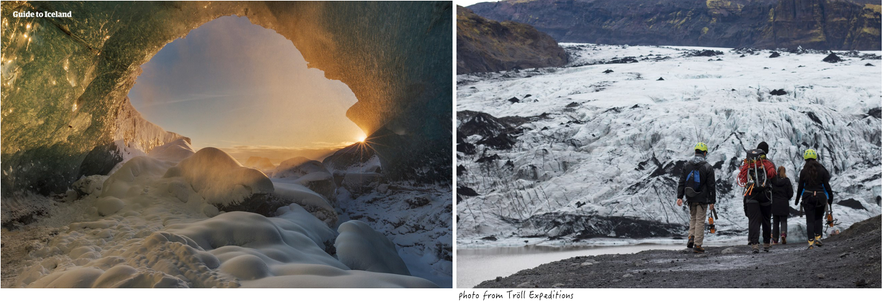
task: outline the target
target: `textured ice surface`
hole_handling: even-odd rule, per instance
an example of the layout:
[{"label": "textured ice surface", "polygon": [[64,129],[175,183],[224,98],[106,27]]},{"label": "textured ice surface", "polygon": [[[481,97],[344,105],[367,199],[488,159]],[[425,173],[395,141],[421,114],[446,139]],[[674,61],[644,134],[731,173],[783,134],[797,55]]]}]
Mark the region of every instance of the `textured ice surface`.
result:
[{"label": "textured ice surface", "polygon": [[411,275],[406,266],[398,255],[394,244],[390,241],[382,234],[375,231],[366,223],[358,220],[352,220],[341,224],[338,228],[339,235],[335,241],[338,257],[342,263],[346,264],[350,268],[376,272],[384,272],[405,275]]},{"label": "textured ice surface", "polygon": [[[460,137],[477,148],[473,154],[458,153],[458,164],[464,167],[457,184],[474,190],[479,196],[467,196],[459,189],[463,201],[458,204],[458,239],[461,244],[494,243],[480,238],[491,236],[500,239],[534,236],[572,239],[581,234],[620,237],[659,226],[679,236],[689,217],[687,209],[675,206],[677,175],[683,162],[692,155],[692,146],[699,140],[709,145],[708,161],[716,168],[718,199],[718,234],[741,236],[746,231],[747,221],[742,208],[741,188],[736,185],[735,174],[746,149],[753,149],[761,141],[769,142],[772,162],[785,167],[796,189],[796,176],[803,164],[802,153],[807,147],[819,150],[821,163],[833,174],[832,185],[836,195],[834,210],[840,229],[880,213],[880,118],[881,78],[879,52],[840,54],[846,61],[834,64],[821,61],[827,54],[815,53],[795,54],[784,52],[777,58],[769,58],[770,51],[758,51],[753,54],[724,49],[722,56],[696,57],[684,55],[703,48],[639,47],[567,44],[567,49],[576,59],[573,67],[458,76],[458,111],[480,111],[505,120],[517,129],[512,149],[502,149],[479,143],[485,136]],[[805,222],[797,217],[790,219],[790,234],[799,236]],[[592,64],[626,57],[635,56],[637,64]],[[647,222],[629,230],[620,229],[626,218]],[[841,206],[837,202],[854,198],[864,209]],[[786,95],[773,96],[771,90],[784,88]],[[467,121],[458,119],[458,128]]]},{"label": "textured ice surface", "polygon": [[286,203],[295,203],[309,209],[317,217],[331,226],[335,225],[339,221],[334,207],[325,197],[301,184],[294,181],[283,179],[273,179],[272,182],[274,186],[274,196],[286,201]]},{"label": "textured ice surface", "polygon": [[183,160],[174,168],[167,171],[166,176],[171,177],[181,176],[193,190],[199,193],[209,204],[225,206],[238,204],[254,194],[264,194],[274,192],[273,183],[261,172],[254,169],[242,167],[237,161],[221,150],[211,147],[202,149],[191,156]]},{"label": "textured ice surface", "polygon": [[[275,182],[282,182],[300,185],[308,188],[313,192],[318,193],[327,199],[326,203],[330,202],[333,206],[335,200],[334,196],[337,186],[332,175],[321,162],[301,157],[296,157],[284,161],[277,167],[268,173],[271,178],[276,179]],[[277,185],[277,193],[279,190],[279,185]]]},{"label": "textured ice surface", "polygon": [[[6,286],[27,287],[432,287],[438,286],[429,280],[411,276],[389,240],[363,223],[350,222],[346,225],[360,225],[357,231],[344,231],[347,235],[340,237],[323,219],[328,212],[336,218],[334,208],[321,196],[300,185],[282,183],[278,189],[262,173],[242,167],[219,149],[208,148],[184,158],[190,148],[186,141],[179,140],[157,148],[150,155],[132,158],[103,182],[100,190],[93,184],[103,179],[82,179],[84,198],[54,206],[52,216],[59,218],[40,221],[26,229],[32,232],[45,231],[43,240],[31,242],[30,251],[25,251],[15,263],[20,270]],[[268,182],[268,193],[296,202],[276,209],[273,218],[242,211],[220,213],[212,201],[217,195],[205,194],[219,190],[249,186],[259,187],[264,180]],[[333,256],[335,243],[344,251],[344,262]],[[252,178],[245,170],[255,171],[263,177]],[[4,232],[4,244],[10,243],[10,236]],[[216,175],[227,175],[218,179],[212,179]],[[368,255],[383,255],[379,259]],[[348,262],[359,267],[347,267]],[[303,203],[310,211],[296,203]]]},{"label": "textured ice surface", "polygon": [[[336,235],[333,231],[296,205],[290,205],[279,217],[269,218],[253,213],[233,212],[196,222],[170,225],[162,231],[153,232],[141,239],[130,239],[122,245],[123,249],[106,249],[88,244],[88,235],[60,234],[68,240],[60,244],[61,249],[50,249],[47,254],[60,254],[61,258],[49,258],[30,268],[28,276],[21,279],[22,284],[31,287],[293,287],[435,287],[427,280],[400,274],[391,274],[352,270],[319,247]],[[107,234],[96,234],[109,240],[114,240],[114,235],[120,235],[122,226],[115,222],[86,224],[81,227],[108,230]],[[76,264],[65,269],[58,269],[58,265],[71,265],[64,260],[71,260]],[[385,250],[373,251],[369,249],[366,253],[383,253]],[[40,255],[45,249],[34,253]]]},{"label": "textured ice surface", "polygon": [[363,193],[349,192],[343,187],[338,188],[337,197],[341,214],[341,221],[356,220],[366,222],[371,228],[384,235],[395,244],[411,275],[431,280],[441,287],[451,287],[453,283],[452,276],[453,245],[452,226],[452,193],[450,187],[438,186],[411,186],[405,183],[385,183]]},{"label": "textured ice surface", "polygon": [[188,138],[181,138],[152,149],[148,154],[152,157],[164,160],[178,162],[194,154],[195,152],[192,147]]},{"label": "textured ice surface", "polygon": [[295,157],[281,162],[268,176],[275,178],[296,178],[315,172],[328,172],[328,170],[323,166],[321,162],[302,157]]}]

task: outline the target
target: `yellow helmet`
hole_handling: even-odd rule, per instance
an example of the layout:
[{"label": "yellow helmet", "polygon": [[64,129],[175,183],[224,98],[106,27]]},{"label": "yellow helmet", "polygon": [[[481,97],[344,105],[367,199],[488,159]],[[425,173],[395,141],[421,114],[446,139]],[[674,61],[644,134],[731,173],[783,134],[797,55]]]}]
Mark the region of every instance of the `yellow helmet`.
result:
[{"label": "yellow helmet", "polygon": [[707,152],[707,148],[708,149],[706,144],[702,142],[697,142],[694,148],[696,150],[698,150],[703,152]]},{"label": "yellow helmet", "polygon": [[804,157],[805,160],[812,159],[817,159],[817,154],[815,150],[811,149],[807,149],[804,153],[803,157]]}]

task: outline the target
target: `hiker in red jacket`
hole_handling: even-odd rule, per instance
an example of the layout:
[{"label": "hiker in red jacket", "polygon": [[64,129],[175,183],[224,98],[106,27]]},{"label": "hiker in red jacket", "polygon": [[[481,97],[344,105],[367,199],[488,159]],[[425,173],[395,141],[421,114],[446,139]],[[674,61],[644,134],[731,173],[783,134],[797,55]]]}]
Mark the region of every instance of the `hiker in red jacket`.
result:
[{"label": "hiker in red jacket", "polygon": [[771,188],[772,182],[776,175],[776,166],[766,158],[769,148],[767,142],[761,142],[756,149],[748,151],[748,157],[741,166],[738,178],[738,184],[745,188],[743,203],[746,215],[749,220],[749,226],[748,239],[754,253],[759,253],[758,244],[759,246],[758,232],[761,227],[763,231],[762,236],[764,243],[764,251],[769,252],[770,244],[772,200],[772,192]]}]

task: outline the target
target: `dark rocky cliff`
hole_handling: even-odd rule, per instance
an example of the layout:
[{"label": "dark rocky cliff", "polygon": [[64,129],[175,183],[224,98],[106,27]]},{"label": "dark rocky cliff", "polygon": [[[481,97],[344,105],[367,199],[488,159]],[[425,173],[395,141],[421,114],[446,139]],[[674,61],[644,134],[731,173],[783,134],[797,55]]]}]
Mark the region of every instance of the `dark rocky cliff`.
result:
[{"label": "dark rocky cliff", "polygon": [[457,11],[457,73],[488,72],[504,70],[554,66],[563,66],[567,61],[567,57],[564,51],[552,37],[535,29],[529,25],[510,21],[498,22],[480,17],[468,9],[458,6]]},{"label": "dark rocky cliff", "polygon": [[469,7],[478,15],[500,21],[508,20],[530,24],[561,42],[576,42],[610,44],[703,46],[773,48],[794,48],[798,46],[815,49],[850,50],[881,50],[881,1],[853,0],[664,0],[653,1],[635,0],[508,0],[494,3],[479,3]]}]

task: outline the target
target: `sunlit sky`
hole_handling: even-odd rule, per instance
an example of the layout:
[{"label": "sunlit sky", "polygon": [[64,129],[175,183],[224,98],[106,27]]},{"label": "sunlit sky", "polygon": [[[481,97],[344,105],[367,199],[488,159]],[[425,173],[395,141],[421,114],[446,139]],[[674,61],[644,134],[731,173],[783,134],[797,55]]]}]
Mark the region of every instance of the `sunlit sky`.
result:
[{"label": "sunlit sky", "polygon": [[357,101],[350,89],[343,82],[327,80],[319,69],[307,69],[306,61],[292,43],[274,31],[252,24],[244,17],[227,16],[214,20],[192,31],[184,38],[169,43],[147,63],[141,66],[143,70],[129,94],[133,106],[148,120],[166,129],[191,138],[195,149],[210,146],[224,148],[254,148],[275,149],[339,147],[361,139],[365,134],[345,116],[345,111]]}]

